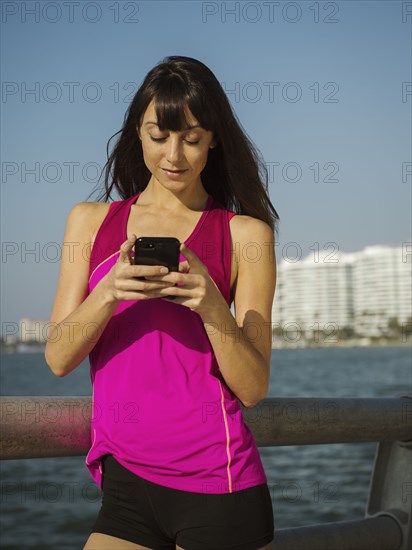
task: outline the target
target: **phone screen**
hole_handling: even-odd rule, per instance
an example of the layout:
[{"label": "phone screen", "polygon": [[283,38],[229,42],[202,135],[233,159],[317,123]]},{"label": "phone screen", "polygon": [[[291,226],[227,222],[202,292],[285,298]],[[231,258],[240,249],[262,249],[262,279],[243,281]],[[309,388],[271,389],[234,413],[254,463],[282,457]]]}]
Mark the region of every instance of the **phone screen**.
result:
[{"label": "phone screen", "polygon": [[171,237],[141,237],[136,240],[134,248],[134,265],[159,265],[168,267],[169,271],[178,271],[180,251],[180,243],[178,239]]}]

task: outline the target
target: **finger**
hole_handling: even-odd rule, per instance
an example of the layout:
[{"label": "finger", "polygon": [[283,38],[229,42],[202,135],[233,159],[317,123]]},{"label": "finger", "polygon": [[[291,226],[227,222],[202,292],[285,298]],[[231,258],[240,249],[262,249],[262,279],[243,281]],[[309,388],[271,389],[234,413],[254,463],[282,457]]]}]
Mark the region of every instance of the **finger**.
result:
[{"label": "finger", "polygon": [[150,281],[144,278],[140,281],[138,283],[138,288],[135,289],[138,290],[142,292],[148,292],[159,291],[168,288],[173,285],[170,283],[162,281]]},{"label": "finger", "polygon": [[190,271],[190,266],[187,260],[184,261],[179,263],[178,271],[180,272],[187,273]]},{"label": "finger", "polygon": [[196,260],[200,262],[199,258],[198,257],[192,250],[188,248],[182,243],[180,249],[181,252],[184,257],[191,263],[194,259],[195,262]]},{"label": "finger", "polygon": [[169,282],[170,286],[174,286],[175,285],[180,286],[190,284],[192,278],[190,273],[173,271],[166,274],[150,275],[145,275],[145,280],[151,280],[155,281],[156,280]]},{"label": "finger", "polygon": [[[171,284],[160,281],[149,281],[144,279],[140,280],[126,279],[128,280],[121,280],[119,283],[118,288],[121,292],[134,295],[137,294],[144,297],[149,297],[160,296],[159,292],[166,289]],[[161,296],[164,296],[163,292]]]},{"label": "finger", "polygon": [[182,243],[180,246],[180,251],[189,263],[190,264],[195,263],[193,262],[198,262],[202,265],[203,265],[198,256],[189,248],[184,244]]},{"label": "finger", "polygon": [[182,254],[186,259],[188,263],[192,268],[195,267],[198,269],[203,269],[206,267],[199,258],[192,250],[188,248],[183,244],[182,244],[180,248],[180,250]]},{"label": "finger", "polygon": [[131,265],[131,252],[135,242],[137,238],[135,234],[131,234],[127,240],[121,245],[119,257],[117,261],[119,262],[130,263]]},{"label": "finger", "polygon": [[195,287],[191,284],[187,284],[184,282],[178,282],[174,283],[169,283],[169,286],[159,290],[160,294],[170,296],[178,296],[187,299],[188,296],[191,296]]},{"label": "finger", "polygon": [[[135,265],[133,264],[130,269],[130,276],[140,280],[159,281],[163,281],[164,276],[168,274],[169,272],[168,268],[164,266],[157,266]],[[171,285],[170,281],[168,284]]]}]

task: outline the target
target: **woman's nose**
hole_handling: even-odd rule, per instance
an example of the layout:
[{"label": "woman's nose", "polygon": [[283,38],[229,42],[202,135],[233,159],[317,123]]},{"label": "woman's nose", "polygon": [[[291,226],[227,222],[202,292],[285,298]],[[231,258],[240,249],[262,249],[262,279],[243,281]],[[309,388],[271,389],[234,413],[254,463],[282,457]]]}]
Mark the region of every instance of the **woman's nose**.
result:
[{"label": "woman's nose", "polygon": [[182,155],[182,145],[178,137],[174,137],[170,137],[168,141],[166,155],[166,159],[171,163],[175,163],[179,161],[181,159]]}]

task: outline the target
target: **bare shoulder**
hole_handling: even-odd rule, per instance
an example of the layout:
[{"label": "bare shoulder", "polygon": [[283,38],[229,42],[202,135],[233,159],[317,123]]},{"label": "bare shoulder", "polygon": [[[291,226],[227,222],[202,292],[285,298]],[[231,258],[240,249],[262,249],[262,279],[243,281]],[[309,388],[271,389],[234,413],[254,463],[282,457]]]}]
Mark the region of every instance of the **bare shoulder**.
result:
[{"label": "bare shoulder", "polygon": [[73,206],[68,217],[68,226],[69,226],[81,233],[85,240],[95,241],[93,240],[110,207],[110,203],[92,202],[80,202]]},{"label": "bare shoulder", "polygon": [[69,217],[73,218],[77,221],[82,222],[87,222],[92,223],[101,216],[104,216],[107,212],[110,206],[110,203],[92,202],[81,202],[74,205],[70,210]]},{"label": "bare shoulder", "polygon": [[238,214],[231,219],[230,224],[232,239],[235,243],[245,244],[254,242],[262,244],[265,243],[269,243],[273,244],[274,240],[273,232],[270,226],[265,222],[259,219],[246,215],[242,215]]}]

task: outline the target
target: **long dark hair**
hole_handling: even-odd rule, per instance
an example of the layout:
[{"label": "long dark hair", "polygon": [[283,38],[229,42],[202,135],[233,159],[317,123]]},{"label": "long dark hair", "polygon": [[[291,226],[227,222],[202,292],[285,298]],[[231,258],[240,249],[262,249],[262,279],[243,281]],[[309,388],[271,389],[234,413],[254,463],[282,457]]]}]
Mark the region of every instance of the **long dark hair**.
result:
[{"label": "long dark hair", "polygon": [[[149,103],[154,99],[158,125],[161,130],[179,131],[186,127],[185,110],[186,106],[204,129],[213,132],[218,145],[209,151],[207,163],[201,175],[202,183],[207,193],[211,195],[225,208],[265,221],[277,234],[279,217],[269,198],[267,170],[261,154],[255,147],[238,120],[221,85],[209,68],[199,61],[189,57],[169,56],[150,70],[135,95],[125,115],[123,127],[109,139],[107,146],[107,161],[105,165],[104,192],[98,199],[107,202],[111,197],[111,193],[114,187],[122,199],[126,199],[144,190],[148,184],[151,174],[144,163],[142,147],[137,132]],[[113,151],[109,157],[109,142],[120,133]]]}]

